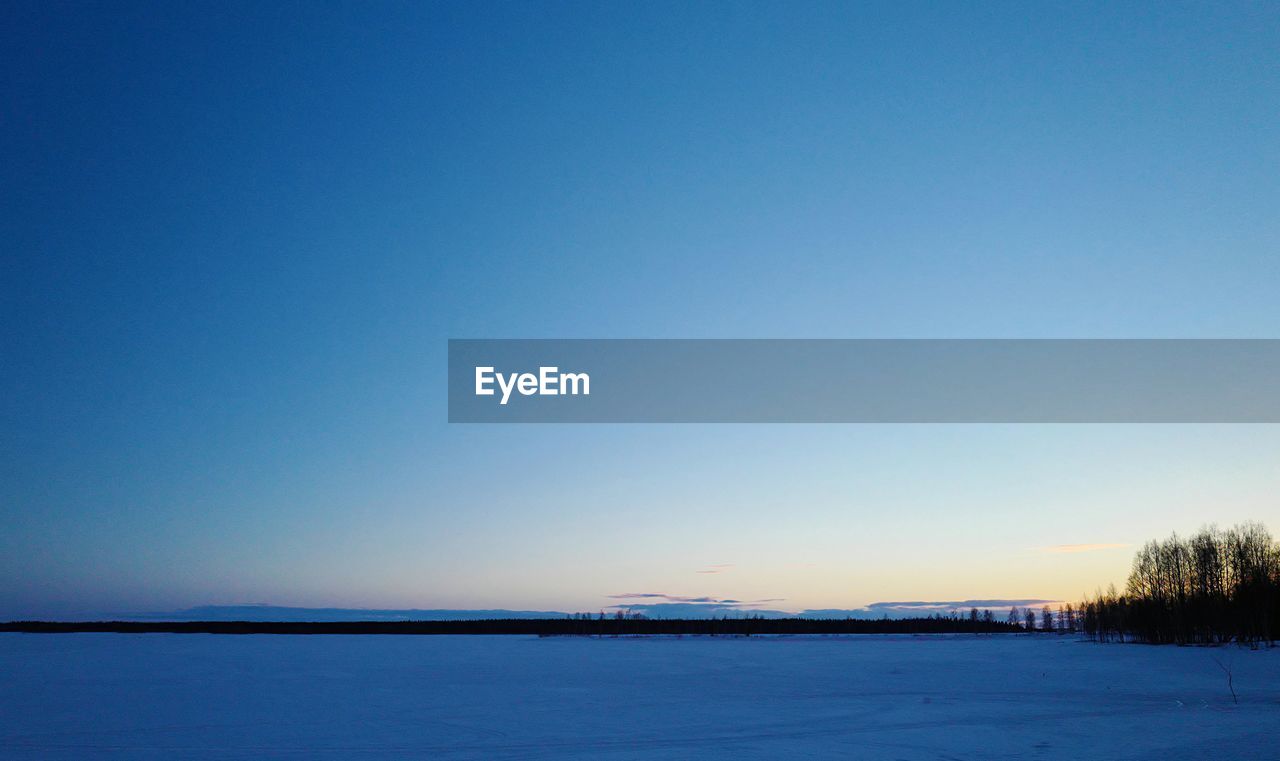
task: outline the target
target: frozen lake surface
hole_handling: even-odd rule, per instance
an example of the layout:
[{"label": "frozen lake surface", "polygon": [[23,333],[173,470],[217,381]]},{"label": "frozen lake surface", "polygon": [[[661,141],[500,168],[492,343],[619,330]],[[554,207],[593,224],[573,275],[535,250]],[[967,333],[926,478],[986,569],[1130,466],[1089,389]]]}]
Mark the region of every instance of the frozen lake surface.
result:
[{"label": "frozen lake surface", "polygon": [[[891,759],[1280,759],[1280,651],[1095,645],[1052,636],[940,637],[543,639],[523,637],[33,634],[0,634],[0,759],[97,759],[423,758],[444,759],[729,759],[826,758]],[[1234,704],[1216,659],[1232,667],[1239,704]]]}]

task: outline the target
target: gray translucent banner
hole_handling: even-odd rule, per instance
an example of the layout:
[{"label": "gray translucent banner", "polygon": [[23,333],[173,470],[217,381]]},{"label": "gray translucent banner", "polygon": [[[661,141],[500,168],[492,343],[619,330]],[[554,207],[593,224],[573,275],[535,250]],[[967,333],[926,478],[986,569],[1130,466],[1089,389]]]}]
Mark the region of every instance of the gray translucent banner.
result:
[{"label": "gray translucent banner", "polygon": [[449,421],[459,423],[1280,423],[1280,340],[619,340],[449,340]]}]

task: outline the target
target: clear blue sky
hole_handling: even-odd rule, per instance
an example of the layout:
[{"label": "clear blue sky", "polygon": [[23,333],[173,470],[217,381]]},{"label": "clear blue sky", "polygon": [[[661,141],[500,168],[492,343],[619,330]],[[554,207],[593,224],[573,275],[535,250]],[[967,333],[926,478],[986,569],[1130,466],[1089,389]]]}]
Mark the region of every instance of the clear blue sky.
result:
[{"label": "clear blue sky", "polygon": [[1131,544],[1210,521],[1264,520],[1280,530],[1280,431],[1270,426],[852,426],[450,427],[445,421],[445,339],[452,337],[1280,337],[1280,5],[1256,4],[586,4],[8,3],[0,11],[0,222],[4,242],[0,278],[0,616],[67,615],[241,602],[311,605],[597,609],[622,592],[783,600],[773,608],[846,607],[880,600],[1065,596],[1124,580],[1130,549],[1045,552],[1062,544]]}]

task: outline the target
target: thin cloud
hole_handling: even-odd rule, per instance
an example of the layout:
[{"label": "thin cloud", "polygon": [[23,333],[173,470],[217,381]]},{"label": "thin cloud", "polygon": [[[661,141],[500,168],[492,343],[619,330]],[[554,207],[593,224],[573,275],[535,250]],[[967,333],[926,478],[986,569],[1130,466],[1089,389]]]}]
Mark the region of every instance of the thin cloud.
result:
[{"label": "thin cloud", "polygon": [[[707,596],[685,596],[662,593],[624,593],[607,595],[608,599],[629,600],[661,600],[667,603],[687,604],[726,607],[749,607],[766,603],[785,601],[785,598],[771,598],[747,601],[728,598],[719,598]],[[623,603],[609,607],[637,607],[636,603]]]},{"label": "thin cloud", "polygon": [[724,572],[735,567],[735,564],[731,563],[722,563],[720,564],[711,564],[703,569],[695,571],[695,573],[702,574],[716,574]]},{"label": "thin cloud", "polygon": [[1122,543],[1088,543],[1084,544],[1065,544],[1039,548],[1041,552],[1058,554],[1069,553],[1078,553],[1126,548],[1132,545]]},{"label": "thin cloud", "polygon": [[671,595],[663,593],[623,593],[607,595],[611,599],[660,599],[668,602],[691,603],[711,603],[720,604],[724,601],[709,596],[691,597],[687,596]]}]

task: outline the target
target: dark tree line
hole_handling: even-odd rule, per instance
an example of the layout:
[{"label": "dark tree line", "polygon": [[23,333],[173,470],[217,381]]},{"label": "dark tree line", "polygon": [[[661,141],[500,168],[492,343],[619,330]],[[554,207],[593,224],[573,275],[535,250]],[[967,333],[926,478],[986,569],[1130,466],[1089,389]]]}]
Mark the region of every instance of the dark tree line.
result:
[{"label": "dark tree line", "polygon": [[47,622],[33,621],[0,623],[0,631],[63,633],[68,632],[271,634],[406,634],[429,635],[467,634],[562,636],[679,635],[833,634],[904,634],[987,633],[1014,631],[1015,627],[980,616],[976,619],[956,617],[893,619],[816,619],[794,618],[649,619],[632,615],[620,616],[586,615],[554,619],[497,619],[454,621],[292,622]]},{"label": "dark tree line", "polygon": [[1032,609],[1021,610],[1015,606],[1011,608],[1006,618],[1007,623],[1022,630],[1033,632],[1045,632],[1061,634],[1080,632],[1080,617],[1075,606],[1071,602],[1054,610],[1046,605],[1042,609],[1039,615]]},{"label": "dark tree line", "polygon": [[1164,541],[1151,541],[1137,553],[1123,595],[1112,588],[1083,603],[1081,627],[1087,637],[1100,641],[1133,641],[1149,643],[1212,644],[1231,642],[1273,645],[1280,628],[1280,547],[1261,523],[1247,523],[1225,530],[1209,527],[1186,539],[1174,535]]}]

